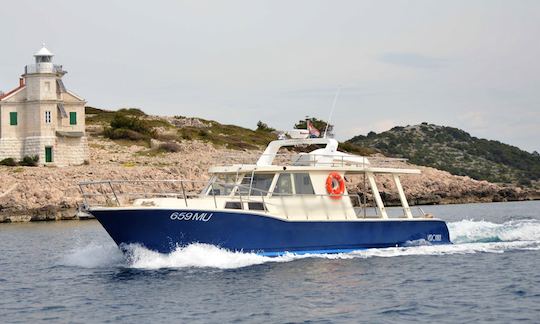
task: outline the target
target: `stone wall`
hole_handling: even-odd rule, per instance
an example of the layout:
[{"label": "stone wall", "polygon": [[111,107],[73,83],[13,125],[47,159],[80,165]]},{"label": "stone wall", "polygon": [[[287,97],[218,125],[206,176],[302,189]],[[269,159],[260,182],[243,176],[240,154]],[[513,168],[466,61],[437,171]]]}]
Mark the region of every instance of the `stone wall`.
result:
[{"label": "stone wall", "polygon": [[78,165],[85,163],[88,159],[88,145],[86,137],[75,138],[59,137],[29,137],[25,139],[7,138],[0,139],[0,160],[7,158],[13,158],[18,161],[25,156],[32,156],[39,155],[40,164],[45,164],[45,147],[50,146],[53,148],[53,162],[47,164],[59,166]]},{"label": "stone wall", "polygon": [[76,165],[80,165],[87,161],[88,161],[88,146],[86,137],[74,138],[62,137],[58,137],[57,139],[55,164],[59,166]]},{"label": "stone wall", "polygon": [[13,158],[17,160],[20,159],[23,154],[24,140],[19,139],[15,138],[0,138],[0,160],[7,158]]},{"label": "stone wall", "polygon": [[45,146],[49,146],[53,147],[53,159],[54,155],[55,147],[56,137],[39,137],[26,137],[23,150],[23,156],[19,158],[26,156],[33,156],[38,155],[39,157],[40,164],[45,164]]}]

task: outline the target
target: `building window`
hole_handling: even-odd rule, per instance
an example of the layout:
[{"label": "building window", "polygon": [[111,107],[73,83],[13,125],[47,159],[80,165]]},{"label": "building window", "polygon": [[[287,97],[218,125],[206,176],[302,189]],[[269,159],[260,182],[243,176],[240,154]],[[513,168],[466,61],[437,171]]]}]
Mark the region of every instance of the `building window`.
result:
[{"label": "building window", "polygon": [[46,124],[50,124],[51,122],[51,111],[45,111],[45,122]]},{"label": "building window", "polygon": [[51,86],[50,82],[46,81],[48,82],[45,82],[45,88],[47,92],[50,92],[51,90]]},{"label": "building window", "polygon": [[69,113],[70,121],[70,125],[77,125],[77,113],[75,112],[71,112]]},{"label": "building window", "polygon": [[18,123],[17,112],[10,112],[9,117],[10,115],[10,125],[18,125]]}]

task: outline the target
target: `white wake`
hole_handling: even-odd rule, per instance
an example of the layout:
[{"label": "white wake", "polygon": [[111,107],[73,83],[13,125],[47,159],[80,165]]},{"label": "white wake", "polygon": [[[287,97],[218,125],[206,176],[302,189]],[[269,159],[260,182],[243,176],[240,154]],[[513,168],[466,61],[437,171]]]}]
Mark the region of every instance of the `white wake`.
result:
[{"label": "white wake", "polygon": [[149,250],[140,246],[134,245],[128,246],[128,253],[124,255],[113,243],[102,245],[93,243],[82,248],[77,248],[63,258],[60,264],[87,268],[110,267],[126,267],[140,269],[184,268],[208,268],[229,269],[238,268],[274,262],[288,262],[300,259],[309,258],[342,259],[423,255],[473,254],[474,253],[501,253],[512,250],[540,250],[540,220],[514,220],[499,224],[483,221],[462,220],[457,222],[448,223],[451,239],[454,244],[448,245],[439,245],[421,244],[405,247],[360,250],[348,253],[328,254],[315,254],[299,255],[290,253],[277,257],[268,257],[252,253],[233,252],[212,245],[202,244],[193,244],[183,247],[179,247],[168,255]]}]

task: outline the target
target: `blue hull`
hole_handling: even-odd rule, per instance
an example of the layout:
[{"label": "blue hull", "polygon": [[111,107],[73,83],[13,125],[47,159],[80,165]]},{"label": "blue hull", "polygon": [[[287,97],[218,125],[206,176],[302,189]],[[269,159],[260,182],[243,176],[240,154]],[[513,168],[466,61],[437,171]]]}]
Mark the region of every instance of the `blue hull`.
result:
[{"label": "blue hull", "polygon": [[205,243],[236,251],[253,252],[269,255],[276,255],[287,251],[301,253],[325,252],[331,253],[369,248],[404,246],[410,241],[425,240],[435,244],[450,244],[448,229],[444,221],[433,219],[412,220],[402,219],[355,221],[286,221],[262,214],[237,212],[155,209],[118,209],[116,210],[92,210],[91,214],[95,216],[118,245],[135,243],[142,245],[149,249],[168,254],[178,246],[183,246],[193,243]]}]

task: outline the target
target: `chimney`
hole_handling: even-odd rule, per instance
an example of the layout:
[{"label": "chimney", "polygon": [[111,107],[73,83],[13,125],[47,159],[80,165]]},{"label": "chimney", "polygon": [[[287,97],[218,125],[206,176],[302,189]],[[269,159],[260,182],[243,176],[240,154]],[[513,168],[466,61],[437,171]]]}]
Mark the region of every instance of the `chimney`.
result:
[{"label": "chimney", "polygon": [[20,77],[19,80],[19,87],[23,87],[25,84],[24,78]]}]

